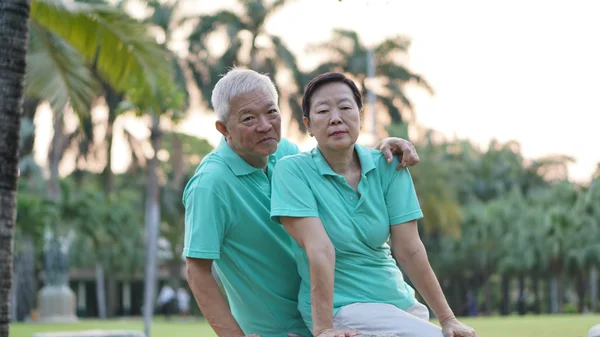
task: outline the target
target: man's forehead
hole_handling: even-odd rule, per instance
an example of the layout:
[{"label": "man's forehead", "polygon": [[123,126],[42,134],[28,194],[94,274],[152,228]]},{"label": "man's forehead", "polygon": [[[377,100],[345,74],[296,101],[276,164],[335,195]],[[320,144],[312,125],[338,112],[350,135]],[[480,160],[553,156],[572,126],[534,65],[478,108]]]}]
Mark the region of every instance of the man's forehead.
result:
[{"label": "man's forehead", "polygon": [[275,101],[272,96],[269,92],[259,91],[248,92],[239,94],[234,97],[231,102],[232,112],[243,113],[250,112],[258,110],[268,109],[276,105]]}]

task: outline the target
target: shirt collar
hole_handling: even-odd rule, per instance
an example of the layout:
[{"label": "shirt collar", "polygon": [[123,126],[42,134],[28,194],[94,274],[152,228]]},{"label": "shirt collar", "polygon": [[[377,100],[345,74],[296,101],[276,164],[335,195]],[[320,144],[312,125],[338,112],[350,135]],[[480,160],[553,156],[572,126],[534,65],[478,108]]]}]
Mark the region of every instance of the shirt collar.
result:
[{"label": "shirt collar", "polygon": [[[262,171],[262,169],[253,166],[249,164],[238,154],[231,148],[224,137],[223,137],[220,142],[216,149],[216,153],[222,158],[224,159],[226,163],[230,168],[236,176],[240,176],[247,175],[253,173],[257,171]],[[275,156],[275,154],[269,155],[269,164]]]},{"label": "shirt collar", "polygon": [[[375,168],[372,156],[369,150],[361,145],[355,144],[354,146],[360,161],[361,165],[361,173],[364,177],[369,172]],[[313,160],[315,162],[317,169],[321,175],[326,175],[339,176],[339,174],[335,173],[325,159],[317,146],[311,151]]]}]

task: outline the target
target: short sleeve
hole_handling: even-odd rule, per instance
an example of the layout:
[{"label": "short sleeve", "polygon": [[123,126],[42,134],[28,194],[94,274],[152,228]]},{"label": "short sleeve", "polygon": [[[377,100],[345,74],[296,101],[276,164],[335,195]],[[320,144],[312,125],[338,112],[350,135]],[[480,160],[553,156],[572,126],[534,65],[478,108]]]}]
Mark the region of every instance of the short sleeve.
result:
[{"label": "short sleeve", "polygon": [[279,216],[297,217],[318,217],[318,212],[317,203],[312,191],[305,176],[301,171],[299,167],[300,163],[292,158],[287,158],[279,161],[276,165],[273,173],[272,182],[271,207],[271,219],[280,224]]},{"label": "short sleeve", "polygon": [[185,232],[183,256],[192,258],[213,259],[219,259],[222,243],[229,224],[229,216],[227,212],[227,203],[211,189],[195,186],[188,191],[184,202],[185,210]]},{"label": "short sleeve", "polygon": [[386,189],[385,200],[389,218],[389,225],[395,225],[422,218],[423,216],[409,170],[405,168],[397,170],[396,167],[397,163],[388,164],[390,167],[382,171],[387,171],[389,175],[388,185]]}]

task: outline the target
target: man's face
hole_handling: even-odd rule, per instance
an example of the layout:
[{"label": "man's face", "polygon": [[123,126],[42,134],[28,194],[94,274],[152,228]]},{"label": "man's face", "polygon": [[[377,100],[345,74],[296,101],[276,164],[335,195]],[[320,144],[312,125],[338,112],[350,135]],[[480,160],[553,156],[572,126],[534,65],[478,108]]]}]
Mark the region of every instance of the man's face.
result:
[{"label": "man's face", "polygon": [[267,157],[276,151],[280,139],[281,119],[279,109],[273,97],[268,91],[258,90],[236,95],[230,102],[230,113],[229,118],[223,130],[223,126],[219,129],[226,137],[230,146],[243,158],[251,164],[256,161],[253,159]]}]

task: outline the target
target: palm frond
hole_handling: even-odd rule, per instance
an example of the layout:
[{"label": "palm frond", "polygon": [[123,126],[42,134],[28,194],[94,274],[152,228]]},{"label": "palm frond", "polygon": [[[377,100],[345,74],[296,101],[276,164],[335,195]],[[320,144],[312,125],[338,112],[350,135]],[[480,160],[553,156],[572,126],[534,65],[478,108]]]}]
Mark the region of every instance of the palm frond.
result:
[{"label": "palm frond", "polygon": [[26,93],[29,97],[34,97],[48,101],[53,111],[62,114],[68,102],[81,119],[89,115],[92,102],[100,90],[100,86],[80,55],[65,41],[39,25],[32,23],[30,33],[29,50],[27,56],[27,68]]},{"label": "palm frond", "polygon": [[411,41],[408,37],[402,36],[397,36],[393,38],[387,39],[379,44],[375,49],[375,54],[377,55],[384,56],[389,55],[394,52],[401,52],[406,53],[410,47]]},{"label": "palm frond", "polygon": [[224,10],[218,12],[213,15],[204,15],[200,17],[198,23],[192,32],[189,37],[190,45],[195,44],[203,44],[207,36],[221,26],[227,27],[228,31],[234,31],[238,32],[249,28],[236,13]]},{"label": "palm frond", "polygon": [[419,75],[413,73],[403,66],[394,63],[386,62],[381,62],[376,65],[377,69],[377,73],[384,75],[389,78],[390,81],[399,81],[403,83],[414,83],[427,90],[430,94],[434,94],[433,88],[429,84],[424,78]]},{"label": "palm frond", "polygon": [[391,124],[397,124],[406,122],[403,119],[400,111],[393,101],[393,98],[382,96],[378,96],[377,98],[384,106],[387,112],[391,119]]},{"label": "palm frond", "polygon": [[303,74],[298,67],[296,57],[288,48],[278,36],[271,36],[272,42],[275,48],[275,52],[279,61],[285,65],[292,73],[294,81],[298,87],[298,90],[302,92],[304,87],[307,83],[304,82],[304,78]]},{"label": "palm frond", "polygon": [[148,33],[148,26],[138,22],[128,16],[124,12],[106,5],[81,3],[58,0],[32,0],[31,7],[31,20],[53,32],[64,39],[76,49],[87,62],[93,63],[96,69],[103,79],[118,91],[124,92],[131,88],[146,91],[148,100],[154,101],[160,84],[170,80],[170,62],[166,62],[168,54]]}]

